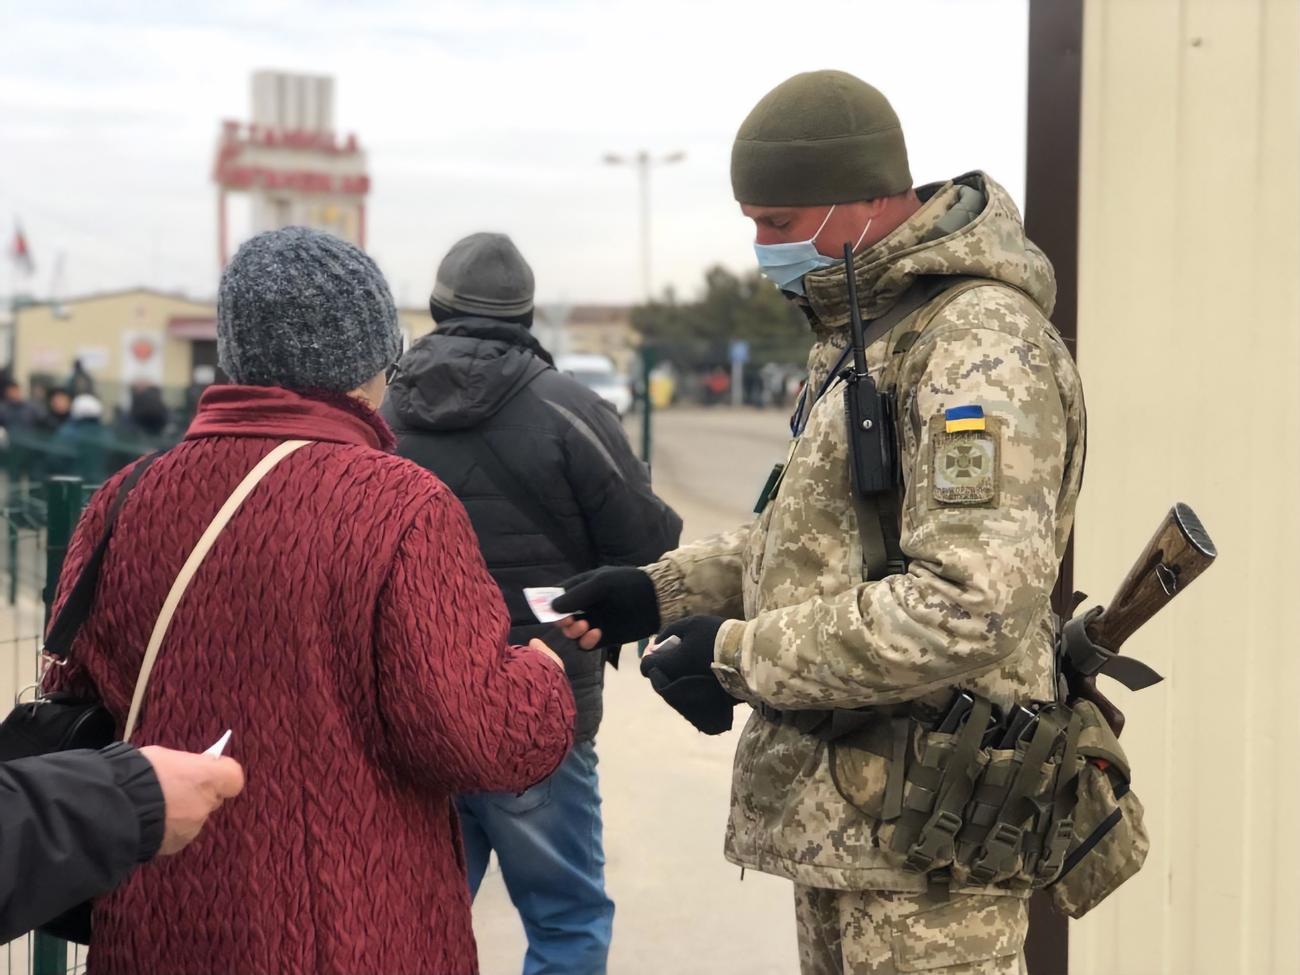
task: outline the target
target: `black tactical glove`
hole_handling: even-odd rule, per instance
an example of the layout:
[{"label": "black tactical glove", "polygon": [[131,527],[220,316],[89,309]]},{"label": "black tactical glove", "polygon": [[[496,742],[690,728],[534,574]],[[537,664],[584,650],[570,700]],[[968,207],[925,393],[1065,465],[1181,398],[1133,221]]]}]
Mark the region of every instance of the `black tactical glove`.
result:
[{"label": "black tactical glove", "polygon": [[602,633],[601,644],[620,646],[625,643],[646,638],[655,632],[661,623],[655,588],[650,576],[639,568],[627,567],[605,567],[578,575],[562,583],[565,593],[553,601],[552,608],[557,612],[581,617]]},{"label": "black tactical glove", "polygon": [[733,710],[738,701],[725,691],[713,673],[714,648],[718,632],[724,620],[714,616],[692,616],[670,625],[655,639],[658,646],[674,636],[681,642],[647,654],[641,660],[640,669],[663,699],[701,732],[715,736],[731,729],[733,721]]}]

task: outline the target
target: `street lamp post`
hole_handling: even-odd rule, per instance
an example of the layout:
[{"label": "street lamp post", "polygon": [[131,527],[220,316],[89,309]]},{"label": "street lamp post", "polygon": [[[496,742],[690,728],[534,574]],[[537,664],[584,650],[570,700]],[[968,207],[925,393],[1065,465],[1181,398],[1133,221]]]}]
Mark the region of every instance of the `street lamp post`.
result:
[{"label": "street lamp post", "polygon": [[[650,205],[650,172],[653,165],[668,165],[682,161],[685,157],[684,151],[677,151],[657,158],[653,157],[648,150],[642,149],[633,156],[625,157],[615,153],[606,153],[603,162],[609,165],[633,165],[637,167],[640,212],[641,270],[643,300],[648,302],[652,299]],[[653,350],[643,345],[641,352],[642,459],[649,465],[651,461],[651,414],[650,375],[653,364]]]},{"label": "street lamp post", "polygon": [[648,150],[643,149],[631,156],[624,156],[614,153],[606,153],[603,162],[609,165],[633,165],[637,169],[640,213],[641,265],[643,300],[649,301],[652,296],[651,257],[650,174],[652,166],[673,164],[685,160],[685,152],[679,151],[655,158]]}]

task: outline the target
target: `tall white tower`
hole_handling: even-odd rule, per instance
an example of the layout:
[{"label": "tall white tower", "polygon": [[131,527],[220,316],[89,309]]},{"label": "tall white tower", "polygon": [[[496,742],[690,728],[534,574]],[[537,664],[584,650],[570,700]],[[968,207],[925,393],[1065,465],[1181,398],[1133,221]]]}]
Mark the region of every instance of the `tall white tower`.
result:
[{"label": "tall white tower", "polygon": [[370,187],[365,156],[354,133],[341,138],[334,129],[334,80],[328,77],[259,70],[252,76],[251,122],[224,121],[218,142],[213,176],[218,188],[218,254],[223,268],[229,254],[226,194],[240,191],[251,196],[253,233],[290,225],[303,225],[329,231],[364,248],[366,233],[365,199]]}]

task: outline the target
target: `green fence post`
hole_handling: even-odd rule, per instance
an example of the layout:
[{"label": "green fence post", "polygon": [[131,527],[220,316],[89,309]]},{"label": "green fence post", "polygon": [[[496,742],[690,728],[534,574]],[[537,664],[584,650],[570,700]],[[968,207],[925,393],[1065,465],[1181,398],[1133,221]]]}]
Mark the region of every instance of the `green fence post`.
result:
[{"label": "green fence post", "polygon": [[18,500],[19,492],[10,481],[7,502],[9,587],[8,600],[10,606],[16,606],[18,586],[18,566],[19,552],[18,540],[19,536],[16,521],[17,513],[16,504]]},{"label": "green fence post", "polygon": [[[654,364],[654,351],[647,346],[643,346],[640,353],[641,375],[641,457],[649,469],[651,465],[652,453],[652,415],[653,407],[651,395],[651,374]],[[637,657],[641,658],[648,646],[649,640],[642,640],[637,643]]]},{"label": "green fence post", "polygon": [[[53,477],[46,482],[47,516],[47,551],[46,578],[43,593],[46,620],[48,620],[62,566],[71,536],[82,507],[82,481],[74,477]],[[64,975],[68,970],[68,946],[66,942],[37,931],[33,936],[33,975]]]},{"label": "green fence post", "polygon": [[19,538],[17,522],[20,506],[23,502],[23,474],[20,449],[11,439],[6,450],[6,473],[7,477],[6,496],[8,531],[9,605],[14,606],[17,601],[18,580]]},{"label": "green fence post", "polygon": [[64,476],[50,477],[46,483],[47,517],[47,554],[46,575],[43,595],[47,620],[53,603],[59,577],[69,542],[83,506],[82,482],[80,478]]},{"label": "green fence post", "polygon": [[68,972],[67,953],[67,942],[41,932],[34,932],[33,937],[33,975],[64,975]]},{"label": "green fence post", "polygon": [[649,467],[652,456],[652,404],[650,384],[651,380],[651,373],[654,363],[654,353],[649,347],[643,347],[641,353],[641,363],[642,435],[642,459]]}]

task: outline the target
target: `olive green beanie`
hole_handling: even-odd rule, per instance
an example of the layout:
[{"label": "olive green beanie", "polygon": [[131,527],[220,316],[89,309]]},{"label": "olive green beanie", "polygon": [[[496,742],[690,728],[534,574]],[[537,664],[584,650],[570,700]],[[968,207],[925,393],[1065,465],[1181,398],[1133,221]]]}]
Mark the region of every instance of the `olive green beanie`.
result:
[{"label": "olive green beanie", "polygon": [[742,123],[736,137],[731,158],[731,178],[735,197],[739,203],[764,206],[807,206],[853,202],[894,195],[911,188],[912,182],[901,125],[891,105],[880,91],[844,71],[826,70],[797,74],[765,95]]}]

